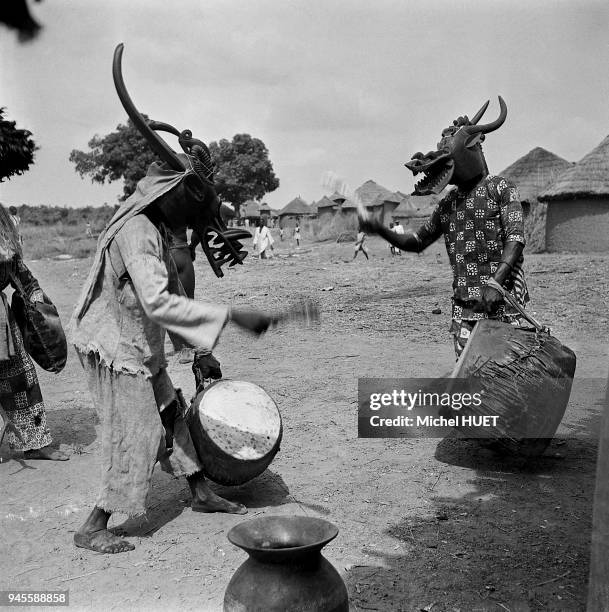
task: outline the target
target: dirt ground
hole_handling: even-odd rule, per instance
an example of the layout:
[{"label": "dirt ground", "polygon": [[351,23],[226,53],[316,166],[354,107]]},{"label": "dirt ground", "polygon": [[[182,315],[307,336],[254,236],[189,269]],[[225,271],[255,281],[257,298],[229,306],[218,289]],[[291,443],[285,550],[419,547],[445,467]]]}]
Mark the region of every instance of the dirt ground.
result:
[{"label": "dirt ground", "polygon": [[[225,377],[252,381],[263,386],[277,401],[285,425],[281,451],[264,475],[240,487],[215,489],[249,506],[249,517],[276,514],[322,516],[339,526],[340,534],[323,552],[347,583],[352,610],[461,611],[583,610],[585,606],[598,427],[607,372],[606,332],[609,255],[532,255],[527,258],[533,310],[578,357],[576,382],[563,424],[546,454],[532,463],[502,459],[459,438],[407,440],[357,438],[357,377],[435,377],[451,371],[454,361],[449,325],[450,270],[440,244],[421,254],[391,258],[386,244],[372,238],[369,262],[361,255],[352,263],[352,244],[306,243],[298,251],[288,242],[277,242],[276,258],[265,262],[252,258],[221,280],[213,278],[201,256],[197,262],[198,298],[275,309],[300,296],[316,297],[323,308],[321,325],[311,329],[288,327],[270,332],[258,341],[228,327],[217,350]],[[72,534],[90,512],[98,482],[96,419],[77,358],[72,351],[65,371],[58,375],[39,373],[53,439],[72,455],[67,463],[25,461],[4,445],[0,450],[0,589],[70,590],[70,607],[77,610],[221,610],[224,591],[232,575],[247,556],[227,541],[226,532],[245,517],[196,514],[189,510],[187,484],[156,470],[146,518],[137,520],[114,515],[111,524],[137,544],[135,551],[110,557],[74,548]],[[42,261],[31,262],[32,269],[67,321],[91,260]],[[171,359],[170,372],[188,398],[194,389],[190,368]]]}]

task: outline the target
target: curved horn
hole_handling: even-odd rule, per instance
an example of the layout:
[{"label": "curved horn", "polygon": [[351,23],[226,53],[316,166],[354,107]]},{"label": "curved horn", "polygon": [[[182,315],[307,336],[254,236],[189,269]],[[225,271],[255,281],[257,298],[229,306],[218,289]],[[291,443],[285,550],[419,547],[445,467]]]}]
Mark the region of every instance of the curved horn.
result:
[{"label": "curved horn", "polygon": [[483,115],[487,109],[490,101],[488,99],[486,102],[475,115],[470,121],[471,126],[472,125],[476,125]]},{"label": "curved horn", "polygon": [[124,46],[121,42],[115,49],[113,63],[113,77],[116,90],[122,104],[129,117],[142,135],[156,154],[174,170],[181,172],[185,170],[184,166],[174,152],[151,128],[145,119],[136,108],[127,92],[122,75],[122,69],[121,65]]},{"label": "curved horn", "polygon": [[498,96],[500,108],[500,114],[497,120],[487,124],[479,125],[466,126],[465,128],[469,134],[483,133],[484,134],[491,132],[499,128],[504,122],[507,116],[507,107],[502,97]]},{"label": "curved horn", "polygon": [[178,137],[180,136],[180,132],[174,127],[167,123],[150,120],[147,125],[153,130],[158,131],[164,131],[172,134]]}]

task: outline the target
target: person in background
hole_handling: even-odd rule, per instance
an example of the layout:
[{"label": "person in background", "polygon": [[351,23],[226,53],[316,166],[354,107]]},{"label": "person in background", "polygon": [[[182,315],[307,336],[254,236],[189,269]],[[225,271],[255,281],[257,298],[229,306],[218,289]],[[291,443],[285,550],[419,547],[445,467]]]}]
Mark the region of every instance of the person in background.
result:
[{"label": "person in background", "polygon": [[[396,248],[392,245],[394,244],[389,243],[389,246],[392,257],[394,257],[396,253]],[[389,229],[392,231],[394,231],[394,224],[392,221],[389,225]]]},{"label": "person in background", "polygon": [[358,232],[355,244],[355,250],[353,259],[354,261],[360,251],[363,252],[367,260],[369,259],[368,253],[364,245],[366,237],[365,233],[360,227],[360,231]]},{"label": "person in background", "polygon": [[[177,270],[178,277],[184,295],[191,299],[194,299],[195,289],[195,277],[194,262],[196,258],[196,246],[201,242],[198,236],[194,230],[191,234],[191,240],[189,244],[187,233],[189,229],[185,226],[169,233],[169,251]],[[190,347],[185,345],[179,337],[170,332],[169,336],[174,348],[178,353],[178,363],[185,364],[192,362],[194,355],[194,350]]]},{"label": "person in background", "polygon": [[[399,235],[403,235],[405,230],[404,229],[399,220],[394,221],[394,226],[393,230],[395,233]],[[399,249],[394,247],[395,249],[396,254],[401,256],[401,250]]]},{"label": "person in background", "polygon": [[19,242],[22,246],[23,240],[20,229],[21,220],[16,207],[14,206],[9,206],[10,219],[14,226],[16,230]]},{"label": "person in background", "polygon": [[52,438],[47,424],[45,407],[34,364],[25,349],[21,333],[3,290],[14,282],[12,276],[19,280],[31,302],[44,302],[44,296],[37,281],[23,261],[21,247],[13,214],[9,215],[4,207],[0,206],[0,399],[0,410],[8,421],[7,437],[11,450],[23,451],[23,459],[35,459],[61,461],[69,459],[68,455],[58,450],[51,448]]},{"label": "person in background", "polygon": [[298,222],[297,222],[294,230],[294,234],[293,235],[297,245],[297,249],[298,247],[299,249],[301,236],[300,232],[300,228]]},{"label": "person in background", "polygon": [[268,247],[271,251],[275,250],[273,246],[274,242],[270,231],[266,225],[265,219],[261,218],[259,221],[254,234],[253,243],[253,247],[258,249],[258,253],[259,259],[265,259],[269,258]]}]

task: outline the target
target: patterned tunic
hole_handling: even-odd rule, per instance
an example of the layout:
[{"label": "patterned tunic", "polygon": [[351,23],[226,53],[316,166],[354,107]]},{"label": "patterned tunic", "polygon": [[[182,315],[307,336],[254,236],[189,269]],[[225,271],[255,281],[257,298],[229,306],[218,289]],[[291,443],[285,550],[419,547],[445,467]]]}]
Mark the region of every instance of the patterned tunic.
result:
[{"label": "patterned tunic", "polygon": [[[0,360],[0,403],[11,423],[21,435],[22,441],[11,430],[6,435],[10,446],[13,450],[35,450],[46,446],[53,442],[47,425],[45,408],[38,381],[35,367],[23,344],[21,333],[7,304],[0,303],[6,318],[6,338],[0,336],[0,342],[8,342],[5,348],[9,353],[6,358]],[[12,272],[18,277],[31,301],[42,300],[40,286],[22,261],[18,259],[14,264],[0,264],[0,287],[3,292],[10,282],[9,266],[12,266]]]},{"label": "patterned tunic", "polygon": [[[516,186],[500,176],[485,176],[469,193],[455,189],[440,201],[428,221],[417,233],[423,245],[429,245],[443,234],[453,274],[453,302],[452,319],[459,324],[463,320],[479,320],[487,316],[481,312],[474,312],[473,307],[482,295],[482,289],[499,267],[505,243],[514,241],[525,244],[523,211]],[[523,272],[523,259],[522,255],[504,285],[523,306],[529,299]],[[498,313],[499,317],[510,314],[509,307]]]}]

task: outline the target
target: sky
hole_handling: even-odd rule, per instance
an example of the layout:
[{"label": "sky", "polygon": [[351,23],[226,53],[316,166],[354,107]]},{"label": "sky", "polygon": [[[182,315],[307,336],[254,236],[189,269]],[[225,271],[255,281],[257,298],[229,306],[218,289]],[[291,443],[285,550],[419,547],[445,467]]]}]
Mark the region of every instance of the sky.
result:
[{"label": "sky", "polygon": [[[281,186],[263,199],[277,210],[299,195],[309,203],[331,193],[323,176],[341,177],[349,192],[371,179],[393,191],[411,192],[415,181],[404,165],[415,152],[435,149],[442,130],[460,115],[472,116],[486,100],[492,100],[484,120],[492,121],[498,114],[498,94],[507,102],[508,116],[503,128],[487,136],[484,149],[490,171],[496,174],[533,148],[542,147],[572,162],[580,159],[609,134],[609,3],[604,0],[374,0],[174,0],[105,0],[101,3],[53,0],[31,3],[31,11],[45,28],[33,43],[19,44],[15,34],[0,25],[0,106],[6,107],[7,117],[30,131],[40,148],[30,171],[0,184],[1,203],[79,207],[115,204],[122,191],[122,182],[99,185],[78,176],[68,158],[72,149],[86,150],[91,136],[108,134],[127,119],[112,84],[111,67],[115,45],[124,42],[123,73],[129,93],[140,111],[208,142],[247,132],[265,143]],[[177,139],[167,136],[169,145],[178,150]]]}]

